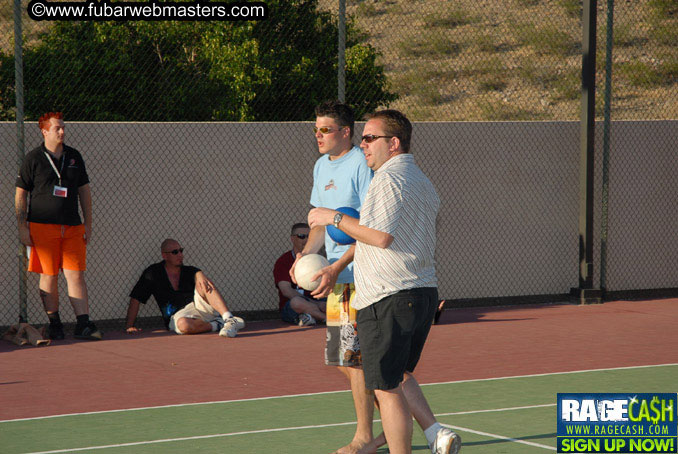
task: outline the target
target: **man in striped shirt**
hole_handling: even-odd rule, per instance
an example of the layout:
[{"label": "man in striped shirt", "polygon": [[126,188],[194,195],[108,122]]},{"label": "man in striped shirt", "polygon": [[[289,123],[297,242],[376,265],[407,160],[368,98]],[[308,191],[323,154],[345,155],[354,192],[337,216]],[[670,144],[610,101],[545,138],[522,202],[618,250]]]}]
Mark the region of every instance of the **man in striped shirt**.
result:
[{"label": "man in striped shirt", "polygon": [[[367,390],[372,388],[379,403],[386,440],[392,454],[411,453],[412,429],[411,413],[421,426],[434,454],[459,452],[461,444],[459,436],[436,421],[412,373],[419,359],[438,306],[437,283],[434,258],[436,238],[435,224],[440,202],[433,185],[415,163],[413,156],[409,153],[412,125],[402,113],[394,110],[383,110],[371,115],[364,129],[361,145],[368,165],[375,173],[362,207],[360,220],[344,215],[337,227],[357,240],[354,261],[356,296],[352,306],[358,310],[357,320],[363,358],[363,366]],[[310,226],[330,224],[335,213],[331,210],[312,212],[309,216]]]}]

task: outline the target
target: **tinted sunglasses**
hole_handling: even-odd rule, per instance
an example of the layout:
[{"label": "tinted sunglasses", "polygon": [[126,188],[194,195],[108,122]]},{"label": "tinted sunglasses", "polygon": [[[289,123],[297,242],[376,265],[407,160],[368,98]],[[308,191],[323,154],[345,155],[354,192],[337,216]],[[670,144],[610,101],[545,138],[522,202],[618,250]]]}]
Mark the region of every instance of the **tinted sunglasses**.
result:
[{"label": "tinted sunglasses", "polygon": [[306,239],[308,236],[308,234],[296,234],[292,235],[300,239]]},{"label": "tinted sunglasses", "polygon": [[366,143],[371,143],[380,138],[389,138],[389,139],[394,137],[396,136],[376,135],[369,134],[367,135],[363,135],[361,139]]},{"label": "tinted sunglasses", "polygon": [[184,249],[185,248],[177,248],[179,249],[174,249],[169,251],[165,251],[165,253],[169,253],[174,255],[178,255],[179,253],[183,253]]},{"label": "tinted sunglasses", "polygon": [[327,134],[329,133],[338,131],[342,129],[342,128],[337,129],[333,129],[328,127],[324,127],[316,128],[318,127],[313,127],[313,131],[316,135],[319,132],[323,134]]}]

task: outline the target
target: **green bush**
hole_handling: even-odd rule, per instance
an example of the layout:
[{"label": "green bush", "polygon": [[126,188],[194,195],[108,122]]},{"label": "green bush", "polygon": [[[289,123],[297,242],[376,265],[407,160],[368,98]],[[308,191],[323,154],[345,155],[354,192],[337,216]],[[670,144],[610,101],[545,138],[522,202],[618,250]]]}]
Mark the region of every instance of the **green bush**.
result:
[{"label": "green bush", "polygon": [[[377,51],[368,44],[352,46],[346,53],[346,101],[355,108],[356,118],[362,118],[368,113],[372,112],[378,107],[387,106],[397,99],[396,95],[387,89],[388,85],[383,66],[376,63],[376,59],[379,55]],[[369,81],[368,85],[364,81]]]},{"label": "green bush", "polygon": [[0,49],[0,121],[10,121],[15,120],[15,113],[14,109],[15,105],[14,88],[15,79],[14,78],[14,60],[11,56],[4,54]]}]

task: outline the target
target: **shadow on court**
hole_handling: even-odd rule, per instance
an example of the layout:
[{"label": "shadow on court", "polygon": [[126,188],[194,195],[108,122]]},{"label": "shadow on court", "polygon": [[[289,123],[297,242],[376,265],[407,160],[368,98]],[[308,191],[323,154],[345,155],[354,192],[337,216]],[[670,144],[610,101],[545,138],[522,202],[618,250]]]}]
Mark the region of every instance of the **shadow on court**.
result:
[{"label": "shadow on court", "polygon": [[486,323],[512,322],[517,321],[533,320],[535,318],[499,318],[485,319],[486,315],[479,310],[475,311],[468,309],[460,309],[446,308],[442,313],[436,325],[445,325],[458,324],[473,323],[477,322]]},{"label": "shadow on court", "polygon": [[[99,341],[92,341],[73,339],[73,326],[65,325],[66,339],[51,342],[49,346],[34,347],[29,345],[23,346],[19,346],[7,341],[0,341],[0,353],[14,351],[19,351],[23,350],[53,348],[61,346],[69,346],[84,343],[100,343],[110,341],[154,339],[179,336],[175,333],[162,328],[146,328],[139,332],[132,334],[120,329],[116,330],[104,331],[104,338]],[[246,327],[240,331],[237,337],[240,338],[256,337],[286,333],[292,334],[317,329],[324,329],[325,325],[318,325],[307,327],[301,327],[283,322],[279,320],[258,321],[250,322],[246,321]],[[191,337],[201,337],[218,336],[218,332],[208,332],[207,333],[195,334],[189,336]],[[43,325],[35,325],[38,329]]]}]

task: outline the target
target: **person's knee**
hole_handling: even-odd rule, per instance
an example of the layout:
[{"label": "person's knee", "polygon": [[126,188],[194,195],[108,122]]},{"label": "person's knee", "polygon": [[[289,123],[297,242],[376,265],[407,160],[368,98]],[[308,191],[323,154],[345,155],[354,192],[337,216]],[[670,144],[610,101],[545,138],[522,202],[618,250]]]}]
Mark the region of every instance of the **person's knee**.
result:
[{"label": "person's knee", "polygon": [[64,270],[64,275],[66,279],[71,285],[75,284],[76,285],[85,285],[84,271],[72,270]]},{"label": "person's knee", "polygon": [[175,321],[176,330],[177,334],[185,334],[189,333],[190,329],[190,322],[187,318],[183,317],[179,318]]},{"label": "person's knee", "polygon": [[305,302],[304,298],[299,297],[295,297],[290,300],[290,308],[297,313],[302,313],[306,312],[303,307]]},{"label": "person's knee", "polygon": [[39,282],[40,288],[51,291],[58,287],[58,275],[41,274]]}]

